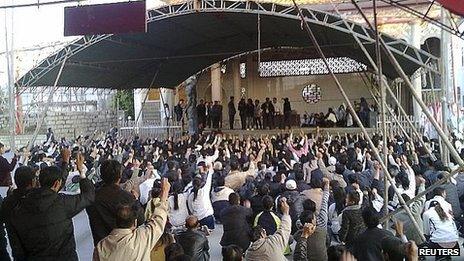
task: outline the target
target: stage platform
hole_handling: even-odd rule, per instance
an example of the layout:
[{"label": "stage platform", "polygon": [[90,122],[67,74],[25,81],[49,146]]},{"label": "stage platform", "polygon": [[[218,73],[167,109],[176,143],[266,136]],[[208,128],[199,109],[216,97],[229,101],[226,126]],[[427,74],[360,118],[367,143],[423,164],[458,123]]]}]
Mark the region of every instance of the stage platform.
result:
[{"label": "stage platform", "polygon": [[[298,134],[301,130],[305,133],[316,133],[316,128],[291,128],[293,129],[282,130],[284,129],[261,130],[246,130],[236,129],[232,130],[226,129],[221,130],[222,133],[235,135],[242,136],[240,135],[249,136],[274,135],[282,133],[288,133],[292,130],[294,134]],[[362,133],[361,128],[348,128],[335,127],[331,128],[319,128],[322,135],[328,133],[334,135],[340,134],[341,135],[346,134],[344,133],[351,134]],[[378,130],[375,128],[367,128],[367,132],[370,134],[374,133]],[[215,130],[210,129],[206,129],[205,132],[211,132]]]}]

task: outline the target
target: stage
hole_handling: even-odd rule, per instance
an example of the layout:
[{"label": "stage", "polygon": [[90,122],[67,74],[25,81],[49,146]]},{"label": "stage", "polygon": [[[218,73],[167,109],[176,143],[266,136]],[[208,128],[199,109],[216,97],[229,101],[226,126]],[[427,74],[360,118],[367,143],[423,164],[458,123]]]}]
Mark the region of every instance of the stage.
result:
[{"label": "stage", "polygon": [[[289,129],[283,130],[284,129],[261,130],[245,130],[237,129],[231,130],[227,129],[221,130],[222,133],[241,136],[239,135],[245,136],[252,135],[250,136],[258,137],[262,135],[276,135],[282,133],[288,133],[292,131],[295,134],[299,134],[301,130],[305,133],[311,133],[316,134],[316,127],[306,128],[296,128]],[[326,134],[328,133],[332,135],[336,135],[338,134],[342,135],[346,133],[351,134],[362,133],[361,128],[353,127],[354,128],[342,127],[335,127],[331,128],[319,128],[321,134]],[[378,130],[375,128],[365,128],[369,134],[375,133]],[[215,130],[210,129],[206,129],[205,132],[211,132]]]}]

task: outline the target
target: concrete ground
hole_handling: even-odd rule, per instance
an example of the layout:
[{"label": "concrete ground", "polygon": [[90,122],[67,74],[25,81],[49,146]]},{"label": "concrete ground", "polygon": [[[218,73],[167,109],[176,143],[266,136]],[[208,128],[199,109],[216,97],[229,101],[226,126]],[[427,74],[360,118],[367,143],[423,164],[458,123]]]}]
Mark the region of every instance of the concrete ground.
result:
[{"label": "concrete ground", "polygon": [[[88,217],[85,211],[83,211],[73,218],[74,226],[74,230],[77,249],[79,260],[88,261],[92,260],[93,248],[93,241],[91,233],[89,224]],[[223,233],[222,225],[217,225],[216,228],[209,237],[210,255],[212,261],[217,261],[222,260],[221,247],[219,243]],[[461,249],[461,257],[454,257],[453,260],[464,260],[464,250],[462,247],[463,240],[461,237],[460,241]],[[288,256],[287,259],[292,261],[292,256]],[[431,257],[426,259],[431,261],[435,258]],[[294,243],[291,248],[294,249]],[[11,249],[9,249],[9,250],[11,254]]]}]

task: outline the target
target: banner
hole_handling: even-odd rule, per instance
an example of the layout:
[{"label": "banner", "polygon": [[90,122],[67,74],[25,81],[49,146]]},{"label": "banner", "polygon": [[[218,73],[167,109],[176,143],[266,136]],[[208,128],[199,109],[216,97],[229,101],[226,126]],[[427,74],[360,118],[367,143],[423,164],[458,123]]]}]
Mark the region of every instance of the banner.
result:
[{"label": "banner", "polygon": [[141,32],[146,32],[146,6],[145,1],[133,1],[131,2],[124,2],[107,4],[79,6],[75,7],[65,7],[64,12],[64,36],[88,35],[105,34],[117,34]]},{"label": "banner", "polygon": [[464,0],[437,0],[441,5],[453,13],[461,16],[464,17]]}]

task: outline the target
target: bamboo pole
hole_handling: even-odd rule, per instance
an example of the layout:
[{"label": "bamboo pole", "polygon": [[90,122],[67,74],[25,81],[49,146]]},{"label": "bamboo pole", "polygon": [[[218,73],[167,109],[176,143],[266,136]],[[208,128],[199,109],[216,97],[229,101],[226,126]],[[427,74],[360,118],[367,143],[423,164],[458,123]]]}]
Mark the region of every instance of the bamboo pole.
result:
[{"label": "bamboo pole", "polygon": [[[435,128],[443,141],[450,151],[451,155],[461,167],[464,167],[464,163],[463,159],[461,159],[459,154],[453,146],[446,135],[441,128],[436,120],[430,113],[427,107],[419,96],[414,90],[412,84],[407,76],[394,56],[388,48],[386,44],[382,38],[379,38],[380,42],[386,54],[390,61],[401,77],[406,84],[413,96],[421,107],[425,115]],[[365,15],[362,10],[357,3],[353,0],[351,0],[352,2],[363,17],[367,24],[372,31],[372,26]]]},{"label": "bamboo pole", "polygon": [[[304,27],[317,51],[319,55],[323,61],[341,94],[346,102],[351,114],[361,129],[369,144],[373,152],[375,157],[378,159],[383,171],[394,190],[400,202],[404,207],[413,224],[417,231],[420,231],[419,225],[418,225],[405,201],[402,197],[400,192],[394,184],[393,180],[387,168],[386,164],[380,156],[379,152],[373,143],[368,133],[355,111],[344,89],[336,76],[331,69],[327,60],[315,36],[306,21],[305,21],[300,9],[294,0],[292,0],[295,7],[299,15],[303,22]],[[425,237],[421,234],[421,238],[425,241]]]}]

